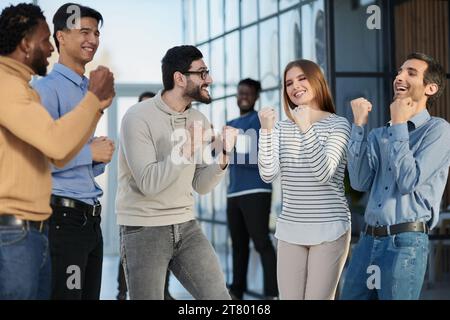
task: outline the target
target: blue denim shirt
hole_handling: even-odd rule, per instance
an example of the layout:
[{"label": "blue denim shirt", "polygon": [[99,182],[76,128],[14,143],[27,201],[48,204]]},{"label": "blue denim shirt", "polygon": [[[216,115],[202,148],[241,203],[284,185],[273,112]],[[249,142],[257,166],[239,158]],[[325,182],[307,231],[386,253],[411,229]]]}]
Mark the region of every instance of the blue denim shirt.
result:
[{"label": "blue denim shirt", "polygon": [[371,191],[365,214],[365,222],[370,225],[390,225],[407,222],[418,221],[427,221],[431,228],[437,225],[441,200],[447,180],[448,170],[450,163],[450,124],[442,118],[431,117],[426,109],[412,118],[406,124],[390,125],[372,130],[366,139],[364,127],[353,125],[349,147],[348,158],[349,162],[348,166],[351,184],[354,189],[361,191]]},{"label": "blue denim shirt", "polygon": [[[91,151],[89,142],[87,143],[72,161],[62,169],[52,168],[53,184],[52,194],[74,198],[92,204],[103,194],[102,190],[95,181],[95,177],[103,173],[105,169],[105,164],[101,163],[93,163]],[[47,109],[53,118],[57,119],[74,109],[87,93],[89,81],[86,77],[79,75],[69,68],[61,64],[55,64],[53,70],[45,77],[34,82],[33,86],[38,92],[41,98],[41,102]]]}]

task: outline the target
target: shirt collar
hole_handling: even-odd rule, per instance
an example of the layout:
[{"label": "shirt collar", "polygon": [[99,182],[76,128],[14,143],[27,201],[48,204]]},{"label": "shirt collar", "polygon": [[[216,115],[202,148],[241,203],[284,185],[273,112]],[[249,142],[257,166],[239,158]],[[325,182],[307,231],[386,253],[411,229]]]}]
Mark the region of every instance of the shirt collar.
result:
[{"label": "shirt collar", "polygon": [[58,73],[60,74],[71,81],[77,85],[81,87],[83,85],[81,84],[86,84],[87,80],[86,76],[81,76],[75,72],[71,69],[64,65],[59,63],[56,63],[53,68],[53,71]]},{"label": "shirt collar", "polygon": [[[408,130],[411,131],[421,126],[428,121],[431,117],[427,109],[424,109],[424,110],[417,114],[407,121]],[[387,126],[391,126],[392,124],[390,120],[387,124]]]}]

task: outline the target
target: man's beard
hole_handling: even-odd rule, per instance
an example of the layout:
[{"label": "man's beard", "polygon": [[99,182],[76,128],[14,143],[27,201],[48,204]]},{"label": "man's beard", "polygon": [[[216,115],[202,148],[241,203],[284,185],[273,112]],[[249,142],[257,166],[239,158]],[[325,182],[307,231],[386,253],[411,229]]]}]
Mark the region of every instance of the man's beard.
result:
[{"label": "man's beard", "polygon": [[34,58],[31,64],[31,67],[36,74],[40,76],[45,76],[47,73],[47,60],[44,55],[43,51],[37,49],[34,53]]},{"label": "man's beard", "polygon": [[212,100],[211,96],[208,95],[207,97],[203,95],[202,96],[202,91],[201,86],[194,87],[193,85],[188,85],[187,89],[186,90],[186,94],[184,94],[195,101],[200,102],[205,104],[209,104],[213,101]]}]

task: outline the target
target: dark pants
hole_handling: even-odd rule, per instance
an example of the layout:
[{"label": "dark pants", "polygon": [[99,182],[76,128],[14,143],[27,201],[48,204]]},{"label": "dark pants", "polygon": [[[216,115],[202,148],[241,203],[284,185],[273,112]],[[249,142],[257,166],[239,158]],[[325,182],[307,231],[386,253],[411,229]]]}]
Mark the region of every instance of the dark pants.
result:
[{"label": "dark pants", "polygon": [[247,288],[247,274],[249,259],[249,239],[253,241],[255,249],[260,255],[262,264],[264,281],[264,294],[269,297],[274,297],[278,296],[276,265],[276,254],[273,245],[269,236],[269,218],[271,206],[271,193],[255,193],[236,197],[228,198],[227,205],[227,216],[232,244],[233,256],[233,282],[231,286],[231,293],[241,300]]},{"label": "dark pants", "polygon": [[51,259],[52,261],[52,299],[61,300],[99,300],[102,274],[103,250],[103,240],[100,225],[101,220],[100,216],[95,217],[86,215],[82,212],[76,209],[56,206],[52,206],[53,213],[50,219],[49,238]]},{"label": "dark pants", "polygon": [[[118,278],[118,290],[119,292],[117,298],[119,300],[126,300],[127,290],[128,292],[127,287],[125,275],[122,263],[120,262],[119,261]],[[167,270],[165,283],[164,292],[164,299],[167,300],[171,300],[174,298],[170,295],[169,288],[170,271],[168,270]]]}]

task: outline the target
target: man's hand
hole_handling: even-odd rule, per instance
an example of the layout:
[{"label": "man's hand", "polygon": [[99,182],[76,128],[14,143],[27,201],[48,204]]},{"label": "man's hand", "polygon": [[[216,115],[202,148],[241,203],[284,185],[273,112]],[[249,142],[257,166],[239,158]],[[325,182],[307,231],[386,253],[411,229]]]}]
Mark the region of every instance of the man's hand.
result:
[{"label": "man's hand", "polygon": [[222,170],[224,170],[227,166],[229,162],[229,154],[233,149],[235,146],[239,132],[239,130],[233,127],[229,126],[224,126],[222,130],[222,151],[219,157],[219,164]]},{"label": "man's hand", "polygon": [[273,129],[276,119],[276,115],[275,110],[271,107],[268,107],[261,109],[258,114],[261,125],[261,129],[266,130],[269,132]]},{"label": "man's hand", "polygon": [[233,127],[229,126],[224,126],[222,132],[222,136],[223,150],[227,152],[227,153],[232,151],[236,143],[237,137],[239,133],[239,130]]},{"label": "man's hand", "polygon": [[98,137],[93,139],[90,145],[91,148],[92,158],[94,162],[105,163],[105,164],[110,162],[112,158],[115,148],[114,142],[106,137]]},{"label": "man's hand", "polygon": [[308,106],[305,106],[301,105],[294,109],[289,109],[291,110],[291,114],[295,122],[300,129],[302,133],[305,133],[311,126],[311,122],[312,114],[313,110]]},{"label": "man's hand", "polygon": [[114,76],[112,72],[107,68],[100,65],[98,68],[90,73],[89,91],[93,92],[97,96],[101,103],[101,109],[103,110],[109,107],[115,95],[114,84]]},{"label": "man's hand", "polygon": [[358,126],[362,126],[368,123],[368,115],[372,110],[372,104],[367,99],[363,98],[359,98],[351,101],[351,105],[354,117],[354,124]]},{"label": "man's hand", "polygon": [[398,98],[393,101],[390,106],[391,120],[391,121],[393,125],[397,124],[406,123],[415,113],[416,109],[414,105],[411,97],[407,97],[405,98]]},{"label": "man's hand", "polygon": [[194,121],[187,129],[187,139],[182,147],[181,152],[183,156],[188,160],[192,160],[194,156],[197,152],[202,151],[204,144],[207,144],[202,140],[204,140],[205,130],[201,122],[199,121]]}]

